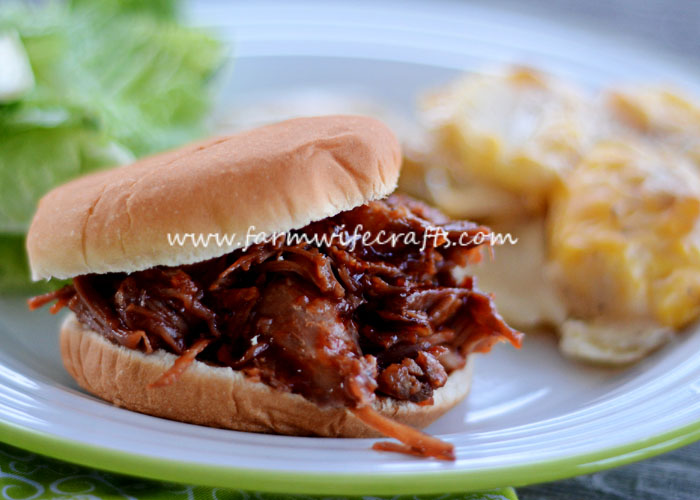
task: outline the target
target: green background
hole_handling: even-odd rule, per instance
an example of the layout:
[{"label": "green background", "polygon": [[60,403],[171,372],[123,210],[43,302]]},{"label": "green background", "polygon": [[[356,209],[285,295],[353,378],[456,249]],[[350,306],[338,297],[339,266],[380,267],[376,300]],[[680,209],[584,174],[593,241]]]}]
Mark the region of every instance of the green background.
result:
[{"label": "green background", "polygon": [[[255,493],[230,489],[169,483],[145,480],[91,469],[59,461],[0,443],[0,499],[30,499],[34,500],[68,498],[79,499],[142,499],[155,500],[159,499],[216,500],[297,500],[315,498],[302,495],[286,495]],[[434,496],[421,496],[420,499],[459,500],[518,500],[512,487],[478,493],[465,493]],[[410,495],[404,496],[391,496],[392,500],[405,500],[417,498]],[[323,496],[324,500],[344,499],[353,497],[344,497]],[[375,499],[379,497],[364,497]]]}]

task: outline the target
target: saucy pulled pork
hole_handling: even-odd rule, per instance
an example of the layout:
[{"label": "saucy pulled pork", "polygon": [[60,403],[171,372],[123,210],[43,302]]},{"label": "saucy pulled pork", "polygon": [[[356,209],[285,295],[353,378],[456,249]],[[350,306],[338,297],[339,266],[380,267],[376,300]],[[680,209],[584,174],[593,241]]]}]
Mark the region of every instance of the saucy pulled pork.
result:
[{"label": "saucy pulled pork", "polygon": [[[156,267],[141,272],[78,276],[63,289],[29,300],[33,309],[53,300],[52,313],[67,305],[81,322],[116,343],[148,353],[160,348],[180,356],[177,363],[151,386],[171,384],[193,359],[235,368],[276,388],[300,394],[319,405],[351,408],[361,417],[376,395],[431,405],[434,390],[444,385],[451,372],[464,366],[468,354],[488,351],[495,342],[508,341],[519,347],[522,335],[508,327],[496,312],[491,298],[476,289],[470,277],[457,282],[453,269],[481,259],[480,246],[471,242],[477,234],[488,235],[488,230],[468,222],[450,220],[439,212],[405,196],[394,195],[311,224],[290,234],[307,237],[290,243],[289,238],[277,238],[200,263],[175,267]],[[387,241],[389,235],[413,235],[414,239],[403,238]],[[365,241],[356,241],[363,233],[373,236]]]}]

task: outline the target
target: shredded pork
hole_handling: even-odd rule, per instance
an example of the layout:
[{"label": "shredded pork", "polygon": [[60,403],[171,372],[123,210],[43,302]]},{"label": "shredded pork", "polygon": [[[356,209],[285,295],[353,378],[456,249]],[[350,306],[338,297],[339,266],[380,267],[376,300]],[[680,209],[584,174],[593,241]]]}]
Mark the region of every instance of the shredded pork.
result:
[{"label": "shredded pork", "polygon": [[[450,459],[451,452],[420,432],[406,429],[372,412],[370,406],[376,395],[431,405],[434,390],[445,385],[449,373],[464,366],[468,354],[488,351],[495,342],[507,341],[519,347],[522,335],[508,327],[496,312],[491,297],[477,290],[470,277],[458,282],[453,275],[454,268],[479,260],[481,253],[477,244],[458,245],[461,235],[487,234],[488,230],[468,222],[452,221],[437,211],[407,197],[392,196],[305,226],[292,234],[308,236],[337,235],[372,234],[417,234],[416,243],[400,240],[350,246],[337,239],[329,245],[313,245],[302,241],[291,245],[283,237],[190,266],[158,267],[130,274],[85,275],[74,278],[72,285],[30,300],[31,309],[55,300],[52,313],[67,305],[80,321],[118,344],[148,353],[160,348],[181,356],[176,365],[153,384],[155,388],[175,381],[194,358],[243,371],[276,388],[297,393],[322,406],[347,407],[370,426],[403,441],[407,447],[387,444],[384,448]],[[436,228],[444,230],[443,237],[423,239]]]}]

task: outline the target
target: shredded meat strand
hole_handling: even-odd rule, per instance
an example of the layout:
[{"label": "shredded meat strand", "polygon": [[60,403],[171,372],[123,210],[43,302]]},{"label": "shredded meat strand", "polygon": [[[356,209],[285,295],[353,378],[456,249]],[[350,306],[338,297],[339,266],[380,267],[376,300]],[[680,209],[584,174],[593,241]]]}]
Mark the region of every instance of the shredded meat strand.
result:
[{"label": "shredded meat strand", "polygon": [[74,294],[74,288],[67,286],[57,290],[33,297],[29,298],[27,302],[30,311],[38,309],[55,300],[56,302],[50,309],[51,314],[55,314],[68,304],[68,302]]},{"label": "shredded meat strand", "polygon": [[175,361],[171,367],[167,370],[155,381],[147,385],[149,389],[162,387],[170,385],[176,382],[179,378],[195,360],[196,356],[200,354],[211,342],[212,339],[206,339],[204,338],[197,341],[180,356]]},{"label": "shredded meat strand", "polygon": [[397,422],[383,416],[370,407],[360,407],[353,410],[354,414],[368,426],[386,436],[395,438],[406,446],[408,450],[394,443],[377,443],[372,447],[377,450],[392,451],[404,453],[408,451],[412,454],[425,457],[431,457],[443,460],[455,460],[454,449],[453,445],[408,426]]}]

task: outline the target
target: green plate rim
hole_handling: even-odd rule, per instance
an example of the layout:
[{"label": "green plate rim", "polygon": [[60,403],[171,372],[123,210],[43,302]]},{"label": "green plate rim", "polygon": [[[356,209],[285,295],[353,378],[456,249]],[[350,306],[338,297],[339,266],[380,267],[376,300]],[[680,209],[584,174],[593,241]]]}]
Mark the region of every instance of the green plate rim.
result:
[{"label": "green plate rim", "polygon": [[282,472],[199,464],[152,457],[85,444],[5,422],[0,420],[0,441],[34,452],[81,465],[149,479],[271,493],[327,495],[371,495],[434,494],[477,491],[508,486],[518,486],[551,481],[594,472],[651,457],[700,440],[700,420],[637,442],[561,459],[504,467],[469,470],[446,470],[419,472],[360,474],[352,473],[343,474],[314,472]]}]

